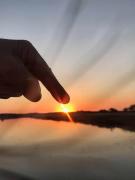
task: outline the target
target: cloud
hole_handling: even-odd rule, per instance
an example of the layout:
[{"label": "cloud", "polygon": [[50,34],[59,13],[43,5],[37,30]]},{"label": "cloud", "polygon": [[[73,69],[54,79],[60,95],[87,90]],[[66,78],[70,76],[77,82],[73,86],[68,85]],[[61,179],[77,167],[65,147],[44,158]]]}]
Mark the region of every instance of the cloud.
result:
[{"label": "cloud", "polygon": [[[53,37],[52,39],[52,43],[51,43],[50,47],[52,54],[52,58],[50,62],[51,66],[52,65],[56,62],[58,57],[62,50],[72,30],[78,16],[81,10],[82,4],[82,0],[70,0],[63,14],[60,22],[57,27]],[[52,51],[52,47],[55,46],[54,47],[54,51]],[[54,44],[56,41],[56,45],[54,46]]]},{"label": "cloud", "polygon": [[121,36],[121,29],[117,28],[115,28],[117,24],[113,23],[113,24],[108,27],[110,28],[107,28],[106,33],[103,34],[101,38],[92,49],[91,49],[81,57],[78,60],[79,64],[76,64],[76,66],[78,66],[72,74],[70,79],[67,83],[68,86],[70,86],[76,82],[78,80],[85,74],[89,71],[95,66],[98,65],[96,64],[102,60],[102,59],[110,50],[117,42],[118,40]]}]

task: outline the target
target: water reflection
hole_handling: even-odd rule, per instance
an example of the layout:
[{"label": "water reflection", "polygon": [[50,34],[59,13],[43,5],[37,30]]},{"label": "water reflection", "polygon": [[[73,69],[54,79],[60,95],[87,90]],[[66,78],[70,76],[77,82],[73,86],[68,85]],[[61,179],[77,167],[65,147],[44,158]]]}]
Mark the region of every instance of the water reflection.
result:
[{"label": "water reflection", "polygon": [[[23,120],[18,120],[14,127],[10,128],[0,139],[0,169],[4,169],[10,172],[15,172],[32,178],[39,179],[86,179],[133,179],[135,178],[134,168],[135,164],[134,149],[135,151],[135,133],[122,130],[117,128],[112,130],[89,125],[90,126],[85,125],[62,122],[58,122],[48,121],[44,122],[39,120],[40,121],[35,121],[28,119],[21,119]],[[2,129],[7,127],[9,122],[0,122],[0,128]],[[4,175],[1,172],[0,175],[3,178]]]}]

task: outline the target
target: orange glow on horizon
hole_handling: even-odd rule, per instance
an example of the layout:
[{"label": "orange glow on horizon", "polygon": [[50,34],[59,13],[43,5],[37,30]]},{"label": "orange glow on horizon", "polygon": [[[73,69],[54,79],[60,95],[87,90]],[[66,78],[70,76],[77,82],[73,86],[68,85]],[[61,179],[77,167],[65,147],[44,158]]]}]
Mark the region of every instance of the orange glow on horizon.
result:
[{"label": "orange glow on horizon", "polygon": [[66,113],[75,111],[75,109],[73,105],[69,103],[70,104],[61,104],[57,107],[56,111],[58,112],[62,112]]},{"label": "orange glow on horizon", "polygon": [[65,104],[60,104],[57,110],[58,111],[62,112],[66,114],[70,122],[74,122],[71,116],[70,116],[69,112],[71,112],[75,111],[75,110],[73,106],[74,105],[69,104],[63,105]]}]

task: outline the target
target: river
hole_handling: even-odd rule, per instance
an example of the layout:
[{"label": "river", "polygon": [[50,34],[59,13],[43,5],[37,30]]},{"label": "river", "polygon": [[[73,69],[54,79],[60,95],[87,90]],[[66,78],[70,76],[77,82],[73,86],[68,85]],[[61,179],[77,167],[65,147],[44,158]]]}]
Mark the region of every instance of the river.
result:
[{"label": "river", "polygon": [[135,163],[135,133],[116,128],[114,129],[100,128],[95,126],[87,125],[82,125],[78,123],[59,122],[25,119],[21,119],[19,120],[15,120],[0,122],[0,179],[32,179],[61,180],[65,179],[70,180],[80,179],[78,180],[96,180],[100,179],[111,180],[121,179],[126,180],[135,180],[135,169],[134,171]]}]

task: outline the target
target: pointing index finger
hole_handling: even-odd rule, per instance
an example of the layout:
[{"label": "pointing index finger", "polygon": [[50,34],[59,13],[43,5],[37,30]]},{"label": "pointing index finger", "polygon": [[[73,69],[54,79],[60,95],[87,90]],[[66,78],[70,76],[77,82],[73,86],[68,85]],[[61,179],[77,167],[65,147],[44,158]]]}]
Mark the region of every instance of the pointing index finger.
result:
[{"label": "pointing index finger", "polygon": [[65,90],[58,81],[51,70],[50,68],[49,71],[45,72],[47,73],[45,78],[44,78],[41,80],[45,86],[56,100],[60,103],[61,103],[65,104],[69,102],[70,98],[66,91]]},{"label": "pointing index finger", "polygon": [[20,53],[22,60],[23,58],[24,63],[32,74],[42,82],[43,84],[48,90],[55,99],[60,103],[66,104],[67,103],[70,101],[70,97],[69,96],[65,90],[56,78],[55,76],[47,64],[37,51],[29,41],[22,40],[18,42],[19,55]]}]

